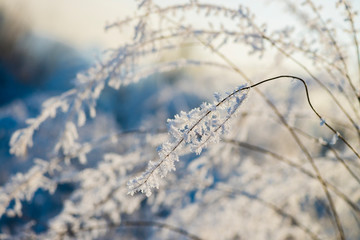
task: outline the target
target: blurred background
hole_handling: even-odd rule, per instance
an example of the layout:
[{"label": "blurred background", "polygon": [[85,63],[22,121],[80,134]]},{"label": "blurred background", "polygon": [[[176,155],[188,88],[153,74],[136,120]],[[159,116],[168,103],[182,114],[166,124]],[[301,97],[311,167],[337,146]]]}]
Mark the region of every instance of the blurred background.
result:
[{"label": "blurred background", "polygon": [[[126,37],[126,31],[121,32],[114,29],[105,32],[105,25],[132,15],[136,9],[135,1],[115,0],[98,1],[94,0],[68,0],[58,1],[36,0],[1,0],[0,5],[0,106],[28,94],[36,89],[40,91],[47,90],[62,92],[71,86],[71,81],[77,72],[86,68],[100,57],[105,49],[115,48],[121,45]],[[300,23],[288,17],[291,11],[283,11],[287,5],[278,4],[285,1],[246,1],[240,2],[255,12],[259,23],[266,22],[269,29],[275,29],[279,26],[284,24],[284,18],[288,26]],[[249,75],[257,72],[258,68],[253,68],[252,58],[242,56],[232,56],[235,60],[245,66]],[[325,5],[325,17],[332,16],[334,9],[333,4],[329,4],[330,8]],[[232,0],[225,3],[229,6],[239,6],[239,1]],[[274,18],[274,11],[283,13]],[[354,6],[356,9],[359,2],[354,1]],[[272,71],[271,67],[266,69],[267,72]],[[231,50],[226,54],[232,54]],[[254,61],[260,61],[256,57]],[[213,0],[207,2],[218,2]]]},{"label": "blurred background", "polygon": [[[12,156],[9,152],[9,142],[11,135],[15,130],[25,126],[25,119],[39,115],[41,108],[41,103],[50,97],[61,93],[73,86],[72,82],[78,72],[85,70],[96,60],[104,49],[118,46],[121,38],[121,33],[116,31],[105,33],[104,27],[107,21],[113,21],[121,18],[136,6],[132,1],[109,0],[105,1],[87,0],[72,1],[22,0],[1,0],[0,5],[0,165],[0,186],[7,182],[11,176],[18,172],[26,171],[34,162]],[[71,185],[65,185],[58,188],[55,198],[51,198],[48,192],[39,190],[31,202],[24,203],[24,214],[21,218],[17,217],[13,218],[4,217],[0,218],[0,233],[16,232],[16,226],[25,224],[32,220],[36,219],[37,223],[33,229],[38,232],[45,229],[47,219],[55,214],[61,207],[61,199],[73,190]],[[49,140],[51,136],[45,136],[45,141]]]},{"label": "blurred background", "polygon": [[117,46],[122,35],[114,30],[105,34],[104,27],[107,21],[121,18],[132,6],[128,6],[129,1],[110,0],[105,2],[101,1],[40,1],[6,0],[0,2],[0,73],[1,79],[0,104],[3,105],[12,100],[23,96],[36,89],[43,90],[57,90],[62,91],[68,88],[71,80],[80,69],[84,69],[105,49]]}]

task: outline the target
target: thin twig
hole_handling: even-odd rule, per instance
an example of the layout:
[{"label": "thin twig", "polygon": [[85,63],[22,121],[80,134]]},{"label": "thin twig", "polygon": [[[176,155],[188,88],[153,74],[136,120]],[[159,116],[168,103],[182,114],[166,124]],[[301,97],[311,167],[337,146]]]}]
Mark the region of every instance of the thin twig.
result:
[{"label": "thin twig", "polygon": [[[298,170],[302,173],[313,179],[317,179],[316,175],[315,175],[300,165],[289,159],[279,154],[272,151],[259,146],[254,145],[247,142],[244,142],[232,139],[223,139],[224,142],[227,142],[235,145],[241,147],[267,155],[268,155],[277,160],[284,163],[293,168]],[[347,203],[351,209],[355,212],[356,216],[360,219],[360,207],[353,202],[353,201],[348,198],[348,196],[341,192],[336,186],[329,182],[325,180],[327,185],[333,192]]]},{"label": "thin twig", "polygon": [[317,143],[328,148],[334,155],[338,161],[342,164],[352,177],[360,184],[360,179],[357,175],[350,167],[345,161],[338,153],[335,149],[336,148],[332,147],[330,143],[326,142],[327,143],[322,143],[319,139],[309,134],[298,128],[294,127],[292,128],[304,136],[313,140]]},{"label": "thin twig", "polygon": [[[326,23],[320,14],[318,10],[314,4],[311,0],[307,0],[311,8],[318,18],[323,26],[323,28],[328,35],[329,38],[335,49],[335,50],[339,56],[340,60],[342,63],[346,73],[347,78],[346,78],[349,84],[355,95],[356,96],[358,96],[356,92],[356,89],[352,82],[352,81],[348,73],[348,67],[345,61],[345,59],[335,38],[328,27]],[[322,34],[321,30],[318,29],[320,35],[321,34]]]},{"label": "thin twig", "polygon": [[[166,229],[179,234],[189,239],[195,240],[199,240],[203,239],[194,234],[190,233],[184,229],[168,224],[155,221],[151,221],[141,220],[137,221],[133,220],[134,221],[124,221],[119,224],[114,223],[110,223],[105,225],[100,225],[89,227],[84,227],[79,229],[79,231],[90,231],[100,229],[122,228],[125,227],[157,227],[161,229]],[[68,235],[76,236],[76,232],[74,232],[74,229],[66,229],[66,231],[62,232],[58,232],[58,238],[63,239]]]},{"label": "thin twig", "polygon": [[281,216],[290,219],[292,224],[298,227],[313,239],[316,240],[320,240],[320,238],[307,227],[300,222],[296,217],[291,214],[286,212],[281,208],[272,203],[265,200],[256,195],[243,190],[240,190],[228,187],[221,186],[217,186],[216,189],[227,193],[230,194],[240,195],[245,197],[251,200],[254,200],[271,209]]}]

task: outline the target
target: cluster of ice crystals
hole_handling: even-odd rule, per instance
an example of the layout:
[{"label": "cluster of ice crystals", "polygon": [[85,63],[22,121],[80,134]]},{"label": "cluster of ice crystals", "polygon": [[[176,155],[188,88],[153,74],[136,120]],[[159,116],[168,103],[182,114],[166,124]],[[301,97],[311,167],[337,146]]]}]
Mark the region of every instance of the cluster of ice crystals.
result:
[{"label": "cluster of ice crystals", "polygon": [[227,124],[230,118],[236,113],[240,106],[247,96],[247,92],[243,91],[245,86],[241,86],[231,93],[222,99],[217,92],[215,95],[216,100],[212,104],[208,103],[204,103],[198,108],[193,109],[188,112],[182,112],[176,115],[174,119],[168,119],[168,132],[170,136],[170,140],[162,144],[158,151],[159,158],[155,161],[150,161],[146,170],[139,176],[133,179],[128,182],[129,192],[132,196],[136,192],[140,192],[144,193],[148,196],[152,195],[151,188],[159,188],[160,183],[160,179],[166,177],[168,173],[175,170],[175,162],[179,160],[179,156],[183,155],[189,152],[194,152],[198,154],[212,142],[219,142],[221,136],[227,132]]},{"label": "cluster of ice crystals", "polygon": [[[22,207],[21,200],[25,199],[29,201],[31,200],[35,191],[40,188],[47,190],[52,193],[56,190],[56,185],[53,181],[43,174],[48,171],[48,165],[44,160],[36,159],[37,165],[34,165],[26,174],[18,173],[4,186],[0,190],[0,216],[6,213],[11,217],[18,216],[22,216]],[[11,200],[15,200],[15,205],[11,208],[8,207]]]},{"label": "cluster of ice crystals", "polygon": [[[87,238],[82,236],[88,236],[88,230],[95,239],[105,233],[97,232],[105,226],[109,224],[119,225],[121,222],[121,213],[131,214],[137,209],[143,197],[133,198],[129,201],[126,191],[126,186],[123,184],[129,171],[133,168],[134,163],[134,159],[139,159],[139,153],[133,153],[126,155],[119,155],[115,153],[109,153],[104,156],[104,160],[95,168],[88,168],[81,172],[76,176],[76,180],[79,184],[80,188],[74,191],[70,199],[66,200],[63,211],[51,221],[49,225],[51,230],[45,235],[45,239],[52,238],[53,235],[57,236],[68,231],[76,232],[78,238]],[[106,220],[103,218],[99,218],[99,216],[106,216]]]},{"label": "cluster of ice crystals", "polygon": [[27,148],[33,146],[33,140],[32,140],[34,132],[39,128],[41,124],[49,118],[54,118],[58,109],[60,109],[64,112],[68,111],[69,105],[67,98],[75,93],[71,90],[66,92],[60,96],[51,98],[46,101],[42,104],[43,109],[41,114],[36,118],[29,119],[25,122],[29,125],[26,128],[20,129],[13,133],[10,142],[10,153],[11,153],[17,156],[25,156],[27,152]]}]

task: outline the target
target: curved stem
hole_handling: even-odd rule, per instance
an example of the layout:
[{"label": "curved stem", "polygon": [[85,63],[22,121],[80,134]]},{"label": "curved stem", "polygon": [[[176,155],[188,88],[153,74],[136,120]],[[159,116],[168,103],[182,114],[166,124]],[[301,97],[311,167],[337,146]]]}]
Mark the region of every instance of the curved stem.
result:
[{"label": "curved stem", "polygon": [[344,137],[323,119],[323,118],[313,106],[311,101],[310,98],[308,88],[306,82],[302,78],[290,75],[282,75],[263,80],[259,82],[248,87],[245,87],[240,90],[243,90],[255,87],[267,82],[283,78],[291,78],[299,81],[302,82],[305,89],[306,97],[308,104],[313,112],[314,112],[322,123],[342,140],[348,147],[357,157],[359,159],[360,159],[360,155],[351,145]]},{"label": "curved stem", "polygon": [[339,101],[325,84],[322,82],[313,74],[311,72],[305,65],[286,52],[268,37],[264,35],[262,35],[263,38],[271,43],[278,51],[291,60],[299,66],[311,76],[322,88],[326,91],[336,104],[346,116],[352,124],[358,133],[360,134],[360,128],[355,121],[346,110]]}]

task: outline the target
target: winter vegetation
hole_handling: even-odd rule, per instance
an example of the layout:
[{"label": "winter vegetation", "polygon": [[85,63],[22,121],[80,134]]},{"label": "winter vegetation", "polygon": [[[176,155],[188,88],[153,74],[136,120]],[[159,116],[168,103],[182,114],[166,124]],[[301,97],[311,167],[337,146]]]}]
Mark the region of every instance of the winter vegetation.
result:
[{"label": "winter vegetation", "polygon": [[[106,25],[106,31],[120,31],[129,37],[117,48],[106,50],[100,60],[87,70],[78,74],[71,89],[45,100],[41,98],[41,110],[38,115],[30,118],[12,134],[9,145],[11,154],[27,167],[8,177],[0,189],[0,239],[288,239],[360,239],[360,66],[358,2],[348,0],[326,1],[273,1],[279,12],[266,13],[281,22],[262,22],[257,10],[242,5],[234,7],[225,1],[172,1],[138,0],[136,12]],[[41,203],[58,202],[60,208],[42,216],[43,220],[28,218],[25,213],[40,193],[47,193]]]}]

